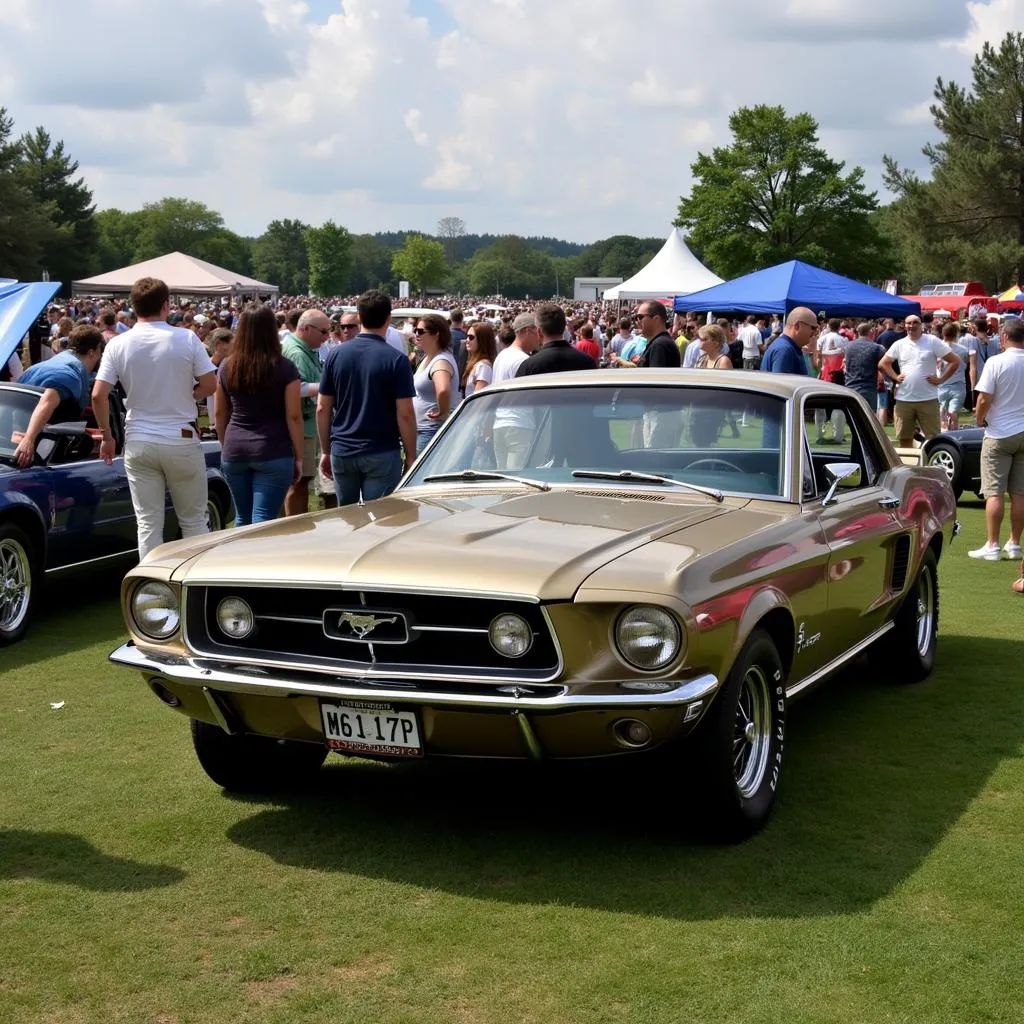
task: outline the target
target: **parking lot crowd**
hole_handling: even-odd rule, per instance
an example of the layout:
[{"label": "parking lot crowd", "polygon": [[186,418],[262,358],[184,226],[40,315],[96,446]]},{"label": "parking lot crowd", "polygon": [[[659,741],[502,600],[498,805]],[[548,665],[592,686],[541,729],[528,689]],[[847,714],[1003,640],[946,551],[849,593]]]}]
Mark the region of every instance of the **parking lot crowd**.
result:
[{"label": "parking lot crowd", "polygon": [[[908,448],[961,425],[962,414],[973,410],[984,431],[981,487],[986,497],[987,543],[969,555],[980,559],[1020,558],[1024,511],[1024,320],[986,317],[959,321],[930,314],[858,322],[797,307],[786,316],[704,319],[671,314],[660,301],[643,301],[627,313],[617,304],[436,297],[419,300],[415,314],[394,318],[391,299],[377,291],[343,298],[282,297],[270,303],[172,300],[164,283],[145,278],[127,299],[82,299],[53,305],[0,372],[0,378],[41,385],[45,395],[17,455],[26,464],[43,425],[84,416],[90,400],[84,382],[96,376],[91,400],[98,428],[105,428],[110,389],[123,392],[128,412],[124,450],[144,555],[162,529],[162,484],[169,488],[185,536],[201,531],[198,400],[222,446],[222,461],[240,525],[307,510],[312,490],[324,505],[349,504],[387,494],[467,394],[515,376],[571,369],[629,368],[733,369],[815,375],[856,392],[886,426],[892,421],[899,446]],[[846,427],[841,411],[816,411],[815,442],[842,444]],[[494,443],[510,466],[523,443],[514,423],[495,422]],[[1010,537],[1002,549],[998,543],[1006,493],[1011,496]]]}]

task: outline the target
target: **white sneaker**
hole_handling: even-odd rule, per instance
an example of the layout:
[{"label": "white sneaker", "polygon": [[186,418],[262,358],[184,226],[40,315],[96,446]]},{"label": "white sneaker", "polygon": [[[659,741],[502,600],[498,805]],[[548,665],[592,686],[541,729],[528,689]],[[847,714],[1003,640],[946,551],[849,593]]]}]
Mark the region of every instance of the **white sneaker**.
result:
[{"label": "white sneaker", "polygon": [[1010,560],[1020,560],[1022,557],[1022,548],[1020,544],[1008,540],[1002,550]]},{"label": "white sneaker", "polygon": [[997,543],[993,544],[987,544],[980,548],[968,552],[969,557],[976,559],[980,559],[992,561],[1000,561],[1002,558],[1002,550]]}]

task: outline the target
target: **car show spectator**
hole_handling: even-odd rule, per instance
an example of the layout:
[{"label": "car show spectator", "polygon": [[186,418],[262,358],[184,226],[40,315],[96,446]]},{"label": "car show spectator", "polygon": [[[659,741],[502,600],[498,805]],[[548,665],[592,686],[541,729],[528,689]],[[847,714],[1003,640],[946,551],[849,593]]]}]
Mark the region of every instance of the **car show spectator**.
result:
[{"label": "car show spectator", "polygon": [[[1011,559],[1021,559],[1021,534],[1024,529],[1024,321],[1005,320],[1002,328],[1004,345],[1002,353],[988,359],[977,383],[975,412],[978,425],[985,428],[981,457],[981,483],[985,501],[987,541],[985,545],[969,552],[971,558],[998,561],[1004,554]],[[1004,499],[1008,492],[1011,504],[1010,536],[1004,548],[1000,548],[999,539],[1004,513]]]},{"label": "car show spectator", "polygon": [[[896,384],[894,423],[899,446],[907,448],[913,447],[915,431],[920,430],[926,440],[940,433],[938,388],[952,377],[961,362],[959,357],[940,339],[923,333],[923,326],[919,315],[905,317],[907,336],[893,343],[880,362],[880,370]],[[941,373],[938,366],[940,359],[944,367]],[[899,365],[899,373],[893,368],[896,361]]]},{"label": "car show spectator", "polygon": [[647,345],[640,359],[640,366],[646,368],[677,368],[681,366],[681,358],[678,347],[668,331],[668,314],[664,304],[651,300],[641,304],[636,314],[641,332],[647,340]]},{"label": "car show spectator", "polygon": [[241,312],[231,354],[218,367],[217,378],[215,428],[221,447],[221,469],[231,491],[236,511],[236,526],[243,526],[276,518],[280,514],[288,487],[302,475],[305,444],[298,373],[292,361],[284,357],[272,309],[263,305]]},{"label": "car show spectator", "polygon": [[737,333],[737,337],[742,345],[742,368],[748,370],[759,370],[764,346],[764,340],[761,330],[757,327],[758,322],[757,318],[751,314]]},{"label": "car show spectator", "polygon": [[478,321],[471,325],[465,339],[466,365],[463,373],[461,391],[467,397],[491,383],[494,363],[497,356],[494,327],[483,321]]},{"label": "car show spectator", "polygon": [[119,383],[124,387],[126,409],[124,463],[137,524],[140,560],[163,541],[166,495],[168,491],[183,537],[187,538],[208,532],[206,467],[196,415],[196,403],[214,392],[216,385],[215,369],[204,346],[193,332],[168,324],[170,305],[168,287],[163,281],[149,277],[134,282],[130,299],[138,323],[106,345],[92,392],[92,408],[102,435],[100,455],[109,465],[115,456],[115,442],[111,431],[108,400],[112,388]]},{"label": "car show spectator", "polygon": [[879,365],[886,352],[885,347],[871,339],[872,325],[866,322],[858,325],[855,340],[846,345],[844,357],[845,361],[844,378],[845,385],[862,397],[872,410],[877,410],[879,403]]},{"label": "car show spectator", "polygon": [[733,369],[733,364],[728,352],[728,339],[726,334],[718,324],[706,324],[699,329],[698,338],[700,345],[700,354],[694,366],[695,369]]},{"label": "car show spectator", "polygon": [[980,316],[971,322],[972,331],[962,337],[962,343],[968,352],[968,367],[967,382],[970,387],[969,401],[973,407],[976,388],[988,359],[999,353],[998,338],[994,337],[991,326],[986,316]]},{"label": "car show spectator", "polygon": [[600,361],[602,357],[602,349],[595,337],[595,329],[593,325],[588,322],[584,322],[580,327],[577,333],[577,339],[575,343],[575,347],[589,356],[596,362]]},{"label": "car show spectator", "polygon": [[14,457],[20,467],[26,468],[32,464],[39,436],[48,423],[59,423],[83,419],[90,400],[90,378],[99,364],[103,349],[103,335],[99,329],[89,324],[79,324],[69,334],[67,350],[22,372],[18,378],[20,383],[43,389],[26,429],[15,450]]},{"label": "car show spectator", "polygon": [[966,346],[960,343],[960,327],[955,323],[946,323],[942,329],[942,339],[960,360],[960,364],[949,379],[939,387],[938,393],[940,420],[941,431],[955,430],[959,429],[959,416],[966,404],[966,375],[970,354]]},{"label": "car show spectator", "polygon": [[449,326],[445,318],[438,315],[429,315],[419,319],[414,329],[415,345],[422,354],[422,359],[414,374],[415,395],[413,405],[416,418],[417,440],[417,451],[422,451],[437,432],[458,403],[459,373],[456,361],[451,352],[451,336]]},{"label": "car show spectator", "polygon": [[389,495],[417,455],[413,372],[408,357],[395,351],[386,341],[392,306],[388,296],[378,291],[369,291],[358,297],[357,308],[361,331],[353,340],[332,350],[322,372],[315,419],[322,453],[320,464],[325,477],[333,479],[338,505],[348,505]]},{"label": "car show spectator", "polygon": [[[516,470],[521,469],[533,435],[533,414],[531,410],[501,406],[495,412],[492,427],[495,458],[499,470]],[[531,313],[521,313],[513,320],[514,342],[496,356],[491,381],[497,383],[515,378],[519,368],[539,348],[540,336],[535,315]]]},{"label": "car show spectator", "polygon": [[[840,333],[841,321],[836,317],[827,322],[827,330],[820,334],[816,343],[813,359],[814,366],[818,369],[820,378],[831,383],[845,383],[845,352],[847,341]],[[834,408],[828,416],[832,429],[832,440],[838,444],[844,443],[845,435],[845,418],[840,408]],[[825,431],[826,409],[818,408],[815,412],[816,444],[825,442]]]},{"label": "car show spectator", "polygon": [[809,372],[804,354],[805,348],[812,343],[818,331],[818,322],[812,310],[806,307],[796,307],[788,314],[784,331],[766,347],[760,369],[765,372],[786,373],[806,376]]},{"label": "car show spectator", "polygon": [[299,374],[302,403],[304,446],[302,472],[301,477],[290,485],[285,500],[285,515],[290,516],[307,512],[309,504],[309,483],[316,473],[320,453],[317,444],[316,401],[323,368],[320,361],[319,348],[330,334],[330,319],[320,309],[312,308],[303,311],[296,322],[295,330],[290,330],[282,340],[282,352],[295,366]]},{"label": "car show spectator", "polygon": [[537,305],[534,312],[540,337],[541,347],[517,367],[516,378],[535,374],[548,373],[597,368],[596,361],[585,353],[576,349],[565,339],[566,317],[563,309],[555,302],[542,302]]}]

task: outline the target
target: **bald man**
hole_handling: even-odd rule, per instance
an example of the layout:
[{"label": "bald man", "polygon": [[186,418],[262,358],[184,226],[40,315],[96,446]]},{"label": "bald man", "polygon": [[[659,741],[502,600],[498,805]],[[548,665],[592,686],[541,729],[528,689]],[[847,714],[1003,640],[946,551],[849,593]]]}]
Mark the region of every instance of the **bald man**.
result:
[{"label": "bald man", "polygon": [[285,500],[285,516],[302,514],[308,511],[310,480],[315,476],[320,459],[317,442],[316,405],[322,368],[318,350],[330,334],[331,326],[328,316],[319,309],[307,309],[300,316],[295,330],[287,333],[282,340],[282,354],[295,365],[299,375],[302,404],[304,442],[302,476],[289,488]]},{"label": "bald man", "polygon": [[769,345],[764,354],[760,369],[767,372],[796,374],[808,376],[808,369],[804,351],[814,340],[818,332],[818,321],[813,311],[805,307],[796,307],[788,315],[783,333]]}]

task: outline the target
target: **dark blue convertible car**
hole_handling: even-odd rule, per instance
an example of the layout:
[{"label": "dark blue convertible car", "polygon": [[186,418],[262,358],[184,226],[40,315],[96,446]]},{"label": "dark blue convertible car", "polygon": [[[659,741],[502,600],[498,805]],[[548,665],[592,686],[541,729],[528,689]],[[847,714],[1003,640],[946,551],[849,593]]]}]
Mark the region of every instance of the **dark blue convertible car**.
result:
[{"label": "dark blue convertible car", "polygon": [[[15,436],[24,431],[41,392],[38,388],[0,382],[0,646],[20,640],[28,628],[45,577],[88,564],[120,563],[126,568],[137,553],[136,523],[121,454],[108,466],[98,456],[98,439],[83,423],[51,425],[40,435],[34,465],[21,470],[14,461]],[[219,469],[220,453],[217,441],[204,441],[208,481],[208,514],[213,530],[227,525],[232,506],[230,492]],[[119,402],[112,402],[112,431],[117,439],[123,438],[123,411]],[[169,497],[165,539],[173,539],[179,534]]]}]

